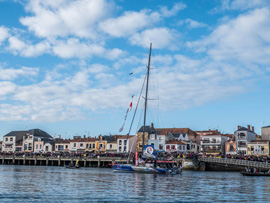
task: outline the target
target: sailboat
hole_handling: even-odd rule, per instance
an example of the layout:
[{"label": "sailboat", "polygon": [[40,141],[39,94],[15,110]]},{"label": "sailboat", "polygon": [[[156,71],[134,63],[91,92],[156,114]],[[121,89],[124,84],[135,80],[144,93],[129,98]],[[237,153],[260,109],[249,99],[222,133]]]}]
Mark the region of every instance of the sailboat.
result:
[{"label": "sailboat", "polygon": [[145,166],[141,166],[126,164],[115,164],[113,167],[114,172],[120,172],[135,173],[133,172],[139,173],[143,173],[164,174],[172,174],[170,175],[180,174],[180,170],[169,169],[165,168],[161,168],[157,167],[155,158],[156,160],[157,156],[155,154],[155,150],[153,146],[151,145],[145,145],[145,141],[146,123],[147,102],[148,94],[148,86],[149,82],[150,64],[151,60],[152,42],[150,45],[150,49],[149,53],[147,70],[146,81],[145,99],[144,110],[144,118],[143,129],[142,142],[142,146],[143,158],[148,159],[152,159],[154,163],[152,164],[145,164]]}]

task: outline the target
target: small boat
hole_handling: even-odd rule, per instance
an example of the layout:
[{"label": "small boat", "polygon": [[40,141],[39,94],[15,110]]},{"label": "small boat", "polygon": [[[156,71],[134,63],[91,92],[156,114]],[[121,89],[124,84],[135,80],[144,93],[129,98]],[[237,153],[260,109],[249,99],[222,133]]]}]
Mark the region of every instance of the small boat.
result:
[{"label": "small boat", "polygon": [[263,172],[256,173],[246,172],[242,172],[240,173],[244,176],[270,176],[270,173],[266,172],[265,173]]},{"label": "small boat", "polygon": [[80,161],[78,160],[77,159],[75,164],[74,166],[71,162],[69,165],[65,166],[66,168],[73,169],[79,169],[80,167],[78,162]]}]

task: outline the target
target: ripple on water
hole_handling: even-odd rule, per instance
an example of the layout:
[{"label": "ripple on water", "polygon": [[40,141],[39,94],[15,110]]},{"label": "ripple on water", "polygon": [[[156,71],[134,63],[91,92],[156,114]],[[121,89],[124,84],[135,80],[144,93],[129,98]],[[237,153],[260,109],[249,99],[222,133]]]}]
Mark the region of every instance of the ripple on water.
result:
[{"label": "ripple on water", "polygon": [[270,177],[245,177],[236,172],[200,172],[184,171],[183,176],[172,176],[148,174],[129,174],[113,173],[111,169],[82,168],[78,170],[72,170],[61,167],[27,166],[10,166],[0,165],[0,202],[87,202],[91,201],[118,202],[178,202],[176,201],[196,202],[200,201],[207,202],[228,201],[226,202],[239,201],[254,201],[265,202],[270,201]]}]

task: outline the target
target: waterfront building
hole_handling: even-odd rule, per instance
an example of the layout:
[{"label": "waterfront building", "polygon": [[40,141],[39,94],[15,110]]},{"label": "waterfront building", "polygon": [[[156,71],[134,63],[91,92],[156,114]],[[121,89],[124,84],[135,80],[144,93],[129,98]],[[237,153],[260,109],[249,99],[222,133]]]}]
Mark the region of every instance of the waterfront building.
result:
[{"label": "waterfront building", "polygon": [[186,153],[187,151],[187,144],[183,141],[173,140],[171,140],[167,142],[165,146],[166,150],[166,152],[175,152]]},{"label": "waterfront building", "polygon": [[239,126],[238,125],[238,130],[235,131],[234,134],[236,141],[236,147],[237,154],[243,154],[243,155],[247,154],[247,146],[248,142],[251,142],[252,140],[256,140],[256,133],[254,132],[254,128],[253,126],[251,131],[250,129],[250,125],[248,125],[247,128]]},{"label": "waterfront building", "polygon": [[106,152],[111,153],[116,153],[117,151],[117,138],[116,140],[109,142],[107,142],[107,147]]},{"label": "waterfront building", "polygon": [[166,142],[171,141],[169,140],[184,141],[185,144],[186,142],[186,151],[189,152],[194,152],[196,153],[200,151],[200,138],[195,132],[188,128],[158,128],[155,130],[163,132],[162,133],[162,134],[166,133],[165,140],[166,138]]},{"label": "waterfront building", "polygon": [[117,137],[117,152],[122,152],[120,153],[127,152],[131,152],[135,153],[136,151],[137,140],[136,136],[132,135],[127,136],[127,135],[125,136],[121,136]]},{"label": "waterfront building", "polygon": [[99,135],[99,139],[96,142],[96,152],[101,153],[105,153],[107,148],[107,142],[111,142],[115,140],[115,138],[114,137],[110,135],[111,136],[104,135],[106,136]]},{"label": "waterfront building", "polygon": [[225,154],[228,155],[233,155],[237,154],[236,149],[236,143],[235,138],[232,134],[232,137],[227,140],[225,144]]},{"label": "waterfront building", "polygon": [[52,140],[47,140],[49,141],[44,141],[43,151],[46,152],[54,152],[55,150],[55,142]]},{"label": "waterfront building", "polygon": [[22,151],[23,137],[28,131],[12,131],[4,136],[3,135],[2,151],[5,152],[18,152]]},{"label": "waterfront building", "polygon": [[72,152],[79,152],[77,153],[81,152],[81,153],[85,152],[86,146],[86,139],[88,138],[78,138],[76,139],[70,140],[70,147],[69,151]]},{"label": "waterfront building", "polygon": [[53,141],[53,137],[44,131],[43,131],[39,129],[32,129],[28,131],[23,135],[23,151],[26,152],[34,152],[34,142],[39,142],[44,141],[42,142],[46,143],[50,141]]},{"label": "waterfront building", "polygon": [[55,143],[55,151],[58,152],[69,152],[70,150],[70,140],[64,140],[58,139]]},{"label": "waterfront building", "polygon": [[149,145],[153,145],[155,150],[158,151],[163,152],[161,151],[166,151],[166,146],[165,146],[167,142],[174,139],[173,135],[170,132],[169,134],[169,130],[159,128],[161,129],[156,129],[156,136],[153,135],[149,137],[148,142]]},{"label": "waterfront building", "polygon": [[86,146],[85,151],[90,152],[92,152],[96,150],[96,141],[98,141],[98,138],[87,138],[85,142],[86,142]]},{"label": "waterfront building", "polygon": [[261,139],[264,140],[270,140],[270,126],[265,126],[261,128]]},{"label": "waterfront building", "polygon": [[201,138],[201,151],[202,153],[211,154],[225,154],[225,144],[228,139],[228,135],[224,135],[219,133],[220,134],[212,134],[202,135]]},{"label": "waterfront building", "polygon": [[247,145],[247,154],[250,155],[255,155],[262,156],[260,155],[267,156],[269,155],[269,145],[270,141],[268,140],[254,140],[250,142]]},{"label": "waterfront building", "polygon": [[39,153],[43,152],[43,150],[44,142],[39,139],[39,140],[34,143],[34,151],[35,153]]},{"label": "waterfront building", "polygon": [[[156,130],[153,125],[153,124],[152,122],[151,126],[145,126],[144,145],[148,145],[148,140],[151,140],[151,138],[157,139],[157,134]],[[143,136],[144,126],[142,126],[137,133],[137,144],[136,148],[137,152],[142,152],[143,142]]]}]

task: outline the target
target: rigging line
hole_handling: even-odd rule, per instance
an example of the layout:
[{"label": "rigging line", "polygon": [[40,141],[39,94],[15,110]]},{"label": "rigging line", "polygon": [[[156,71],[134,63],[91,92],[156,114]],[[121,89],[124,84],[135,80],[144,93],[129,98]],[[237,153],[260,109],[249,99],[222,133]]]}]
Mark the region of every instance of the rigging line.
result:
[{"label": "rigging line", "polygon": [[[137,104],[134,112],[131,124],[127,135],[127,139],[125,140],[128,140],[130,134],[133,124],[135,117],[138,107],[141,96],[143,91],[146,79],[146,75],[141,89]],[[131,151],[131,149],[129,152],[128,160],[128,162],[130,157]],[[125,146],[124,146],[125,148],[127,147]],[[132,146],[133,148],[133,143]]]}]

